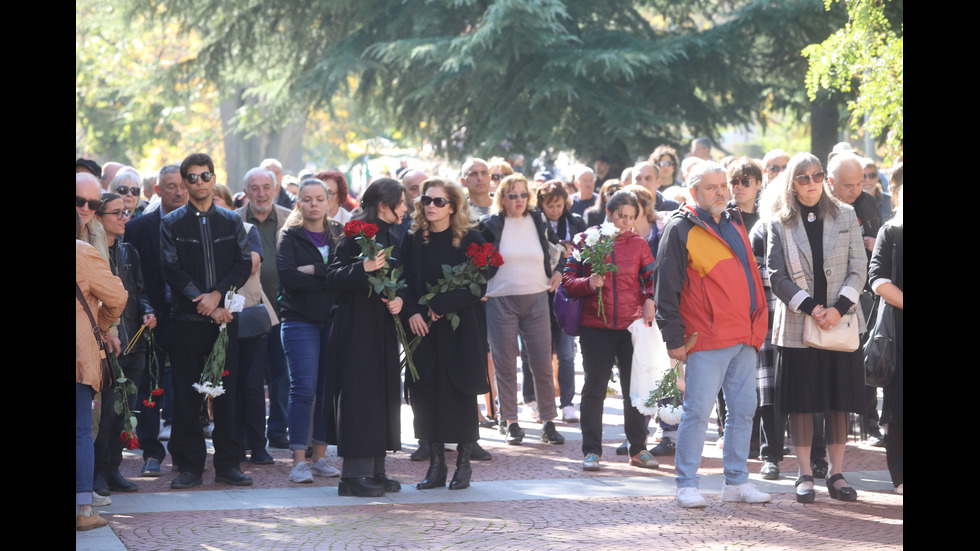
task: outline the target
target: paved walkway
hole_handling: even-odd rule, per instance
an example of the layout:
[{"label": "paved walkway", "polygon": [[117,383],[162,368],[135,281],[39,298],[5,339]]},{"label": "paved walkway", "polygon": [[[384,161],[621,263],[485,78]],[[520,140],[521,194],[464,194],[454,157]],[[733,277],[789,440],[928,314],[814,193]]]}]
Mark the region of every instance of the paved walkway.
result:
[{"label": "paved walkway", "polygon": [[[819,480],[815,504],[803,505],[794,501],[795,456],[787,457],[780,465],[784,475],[779,481],[764,481],[757,475],[762,463],[750,459],[751,482],[773,495],[773,502],[763,505],[722,503],[719,496],[722,482],[721,450],[709,441],[704,450],[701,487],[709,506],[702,510],[686,510],[675,505],[673,457],[661,458],[661,468],[648,470],[629,466],[625,457],[615,456],[615,447],[623,441],[621,399],[611,396],[606,402],[603,469],[590,474],[581,470],[581,434],[577,424],[557,424],[568,441],[560,447],[539,442],[540,424],[521,421],[528,434],[522,446],[507,446],[497,429],[481,429],[481,444],[495,456],[491,462],[474,462],[472,488],[460,491],[414,489],[423,476],[428,465],[408,459],[416,444],[411,433],[411,410],[403,406],[403,451],[388,454],[388,474],[402,481],[403,491],[380,498],[337,497],[338,479],[318,479],[304,486],[286,481],[291,465],[289,450],[270,450],[277,463],[265,467],[243,462],[242,469],[256,481],[248,490],[214,484],[210,465],[204,475],[205,485],[189,491],[170,491],[170,457],[164,464],[166,474],[158,479],[138,478],[141,456],[126,452],[121,472],[140,486],[139,493],[112,495],[113,505],[98,510],[109,520],[109,527],[76,535],[76,550],[237,550],[374,549],[397,550],[434,549],[677,549],[900,549],[903,545],[903,498],[892,493],[883,450],[849,443],[846,456],[846,478],[859,492],[859,502],[847,503],[832,500]],[[332,446],[327,457],[337,468],[341,465]],[[710,426],[708,440],[713,441],[717,432]],[[447,462],[455,461],[455,452],[447,452]]]}]

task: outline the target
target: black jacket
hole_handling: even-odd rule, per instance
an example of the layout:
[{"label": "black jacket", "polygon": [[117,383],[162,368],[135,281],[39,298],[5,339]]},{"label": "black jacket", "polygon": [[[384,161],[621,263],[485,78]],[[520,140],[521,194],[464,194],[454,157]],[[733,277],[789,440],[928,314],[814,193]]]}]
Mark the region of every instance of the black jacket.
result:
[{"label": "black jacket", "polygon": [[174,296],[173,314],[175,319],[187,321],[210,321],[207,317],[197,314],[194,299],[203,294],[216,290],[223,294],[220,305],[224,306],[224,294],[232,287],[239,288],[247,281],[251,270],[251,256],[242,219],[233,211],[217,208],[213,203],[208,211],[201,212],[190,202],[163,217],[160,229],[162,262],[165,280],[170,286]]},{"label": "black jacket", "polygon": [[[542,213],[532,212],[527,213],[534,221],[539,240],[544,256],[544,266],[546,277],[550,278],[552,274],[550,246],[552,242],[549,238],[553,239],[557,244],[557,236],[549,232]],[[495,249],[499,249],[503,229],[506,217],[499,213],[485,216],[481,220],[481,230],[487,242],[493,243]],[[560,272],[564,267],[564,259],[562,259],[557,268]]]},{"label": "black jacket", "polygon": [[[280,308],[282,320],[296,320],[314,324],[331,322],[335,300],[334,291],[327,286],[327,266],[320,252],[307,236],[302,226],[283,227],[279,239],[276,259],[281,287],[281,297]],[[331,253],[344,235],[338,222],[335,229],[333,225],[328,228],[331,234]],[[304,265],[314,265],[314,274],[310,275],[300,272],[297,267]]]},{"label": "black jacket", "polygon": [[[119,323],[119,337],[124,348],[141,326],[143,316],[154,312],[144,287],[143,278],[139,255],[133,245],[117,240],[115,245],[109,248],[111,259],[111,267],[114,274],[120,278],[129,295],[127,302]],[[133,350],[145,350],[146,338],[144,335]]]},{"label": "black jacket", "polygon": [[138,253],[144,280],[144,289],[148,296],[149,302],[153,307],[158,318],[169,318],[171,308],[163,275],[161,262],[160,241],[161,209],[158,208],[126,223],[124,241],[133,245]]}]

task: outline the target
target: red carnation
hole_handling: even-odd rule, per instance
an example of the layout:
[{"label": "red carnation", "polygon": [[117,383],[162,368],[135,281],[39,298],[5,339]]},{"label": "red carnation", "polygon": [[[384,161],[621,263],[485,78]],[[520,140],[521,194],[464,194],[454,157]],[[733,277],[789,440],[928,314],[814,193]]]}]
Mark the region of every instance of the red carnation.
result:
[{"label": "red carnation", "polygon": [[163,394],[164,393],[164,389],[158,387],[151,392],[151,395],[155,396],[159,396]]},{"label": "red carnation", "polygon": [[135,437],[133,437],[126,441],[126,445],[127,449],[132,450],[138,449],[140,444],[139,443],[138,438],[134,436]]},{"label": "red carnation", "polygon": [[366,223],[361,225],[361,232],[368,238],[373,238],[377,233],[379,229],[377,225],[368,223]]},{"label": "red carnation", "polygon": [[478,251],[479,253],[479,245],[475,243],[471,243],[468,247],[466,251],[466,256],[472,258]]},{"label": "red carnation", "polygon": [[229,370],[225,369],[221,374],[222,377],[224,377],[228,375],[229,374]]},{"label": "red carnation", "polygon": [[148,399],[144,399],[143,401],[143,405],[148,408],[152,408],[155,407],[155,402],[151,401]]},{"label": "red carnation", "polygon": [[490,258],[490,264],[495,267],[501,266],[504,262],[499,252],[494,251]]},{"label": "red carnation", "polygon": [[124,444],[128,442],[129,436],[129,432],[125,431],[124,431],[120,434],[119,438],[120,442],[124,443]]}]

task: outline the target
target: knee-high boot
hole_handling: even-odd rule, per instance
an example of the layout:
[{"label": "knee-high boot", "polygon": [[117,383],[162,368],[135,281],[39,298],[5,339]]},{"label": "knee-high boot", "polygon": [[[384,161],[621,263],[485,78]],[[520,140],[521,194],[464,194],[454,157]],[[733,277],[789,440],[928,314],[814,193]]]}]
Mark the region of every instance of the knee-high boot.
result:
[{"label": "knee-high boot", "polygon": [[430,442],[430,465],[423,481],[417,484],[417,489],[429,489],[446,486],[447,468],[445,461],[445,450],[444,443]]},{"label": "knee-high boot", "polygon": [[468,488],[470,486],[471,472],[472,474],[470,460],[473,444],[469,443],[464,444],[460,443],[457,447],[458,454],[455,473],[449,485],[449,490],[459,490]]}]

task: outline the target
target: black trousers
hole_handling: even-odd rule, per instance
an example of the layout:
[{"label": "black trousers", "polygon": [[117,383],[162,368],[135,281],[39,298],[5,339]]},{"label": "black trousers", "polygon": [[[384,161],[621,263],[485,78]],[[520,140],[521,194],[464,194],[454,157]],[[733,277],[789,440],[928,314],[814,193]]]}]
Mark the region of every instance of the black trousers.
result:
[{"label": "black trousers", "polygon": [[894,486],[896,487],[904,482],[904,422],[893,422],[887,424],[887,433],[885,437],[886,445],[886,461]]},{"label": "black trousers", "polygon": [[[210,322],[187,321],[174,321],[173,375],[174,407],[172,431],[169,450],[180,471],[200,475],[204,469],[207,453],[204,435],[198,420],[205,395],[197,392],[191,385],[199,382],[206,360],[212,349],[219,332],[219,326]],[[223,378],[224,394],[213,399],[214,427],[212,438],[215,451],[213,462],[216,472],[238,467],[243,445],[235,429],[238,368],[238,323],[236,319],[227,326],[229,338],[225,365],[228,375]]]},{"label": "black trousers", "polygon": [[[162,462],[165,458],[167,452],[159,439],[160,423],[160,417],[165,401],[172,400],[172,383],[168,385],[165,375],[172,354],[173,334],[173,322],[171,318],[157,315],[157,325],[153,332],[158,349],[156,352],[159,370],[159,384],[165,394],[151,398],[156,403],[152,409],[143,405],[143,400],[150,398],[151,386],[151,377],[148,368],[140,383],[137,403],[139,411],[136,415],[138,420],[137,433],[144,460],[152,458]],[[147,350],[147,365],[148,367],[151,350]]]},{"label": "black trousers", "polygon": [[[264,388],[267,352],[267,335],[239,340],[239,369],[236,411],[237,417],[237,434],[244,447],[253,451],[266,449],[266,417],[265,388]],[[279,325],[273,328],[278,338]]]},{"label": "black trousers", "polygon": [[602,457],[602,423],[603,405],[614,359],[618,363],[621,380],[623,399],[625,433],[629,442],[629,454],[632,456],[646,449],[647,438],[646,417],[633,407],[629,395],[629,390],[633,347],[630,333],[626,330],[619,330],[584,327],[580,329],[580,337],[585,375],[580,412],[580,421],[583,437],[582,448],[584,456],[592,452]]},{"label": "black trousers", "polygon": [[[101,414],[98,435],[94,442],[95,468],[95,473],[102,473],[112,469],[117,469],[121,464],[123,444],[119,438],[123,425],[123,418],[115,413],[114,406],[116,400],[117,390],[113,389],[104,389],[101,393]],[[145,367],[145,352],[139,351],[117,358],[120,367],[124,375],[138,386],[143,378]],[[136,410],[137,408],[136,396],[128,396],[130,410]]]}]

